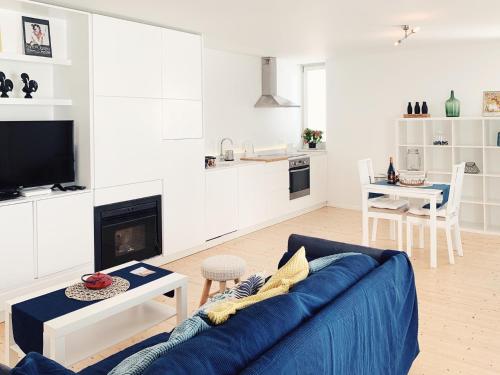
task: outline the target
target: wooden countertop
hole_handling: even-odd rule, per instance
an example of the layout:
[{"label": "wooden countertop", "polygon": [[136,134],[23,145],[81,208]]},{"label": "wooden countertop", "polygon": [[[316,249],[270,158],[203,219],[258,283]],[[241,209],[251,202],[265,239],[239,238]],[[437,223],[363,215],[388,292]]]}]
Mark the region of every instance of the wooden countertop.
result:
[{"label": "wooden countertop", "polygon": [[263,155],[261,156],[245,157],[241,157],[240,160],[251,161],[269,162],[273,162],[285,160],[288,160],[289,155],[269,155],[267,156]]}]

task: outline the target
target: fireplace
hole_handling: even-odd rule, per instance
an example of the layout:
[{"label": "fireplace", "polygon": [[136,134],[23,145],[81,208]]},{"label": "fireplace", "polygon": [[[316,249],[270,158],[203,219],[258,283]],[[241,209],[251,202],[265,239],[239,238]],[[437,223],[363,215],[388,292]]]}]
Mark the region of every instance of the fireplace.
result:
[{"label": "fireplace", "polygon": [[134,260],[142,260],[162,254],[161,195],[149,197],[95,207],[94,214],[95,258],[95,272]]}]

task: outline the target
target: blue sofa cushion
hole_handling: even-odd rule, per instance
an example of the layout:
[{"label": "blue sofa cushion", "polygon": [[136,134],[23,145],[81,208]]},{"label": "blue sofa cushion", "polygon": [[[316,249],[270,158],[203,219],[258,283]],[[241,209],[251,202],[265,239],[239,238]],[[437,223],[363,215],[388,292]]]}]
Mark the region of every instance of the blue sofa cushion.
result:
[{"label": "blue sofa cushion", "polygon": [[303,246],[306,251],[306,257],[308,261],[329,255],[350,252],[355,252],[364,254],[370,256],[378,262],[383,263],[395,255],[400,254],[400,251],[388,250],[381,250],[373,248],[327,240],[294,234],[289,237],[288,244],[288,250],[282,257],[279,263],[278,267],[280,267],[284,264]]},{"label": "blue sofa cushion", "polygon": [[207,331],[177,346],[156,361],[146,370],[145,375],[162,374],[233,374],[238,373],[332,300],[356,283],[377,266],[377,262],[373,258],[366,256],[353,256],[344,258],[307,278],[298,284],[287,294],[274,297],[251,306],[239,312],[224,324]]}]

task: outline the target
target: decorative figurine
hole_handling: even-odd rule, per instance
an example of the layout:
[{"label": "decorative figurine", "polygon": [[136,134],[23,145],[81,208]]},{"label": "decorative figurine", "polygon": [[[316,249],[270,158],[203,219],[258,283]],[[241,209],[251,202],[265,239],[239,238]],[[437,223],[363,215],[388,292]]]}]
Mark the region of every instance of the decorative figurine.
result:
[{"label": "decorative figurine", "polygon": [[422,110],[422,114],[428,114],[428,106],[426,102],[427,101],[423,101]]},{"label": "decorative figurine", "polygon": [[14,86],[12,81],[10,79],[6,79],[6,77],[4,73],[2,72],[0,72],[0,92],[2,93],[1,97],[3,98],[7,98],[9,97],[7,93],[10,91],[12,91]]},{"label": "decorative figurine", "polygon": [[32,98],[31,93],[36,92],[38,89],[38,84],[36,81],[32,80],[29,79],[29,75],[26,73],[21,73],[21,78],[24,84],[24,86],[22,90],[25,94],[25,98],[30,99]]}]

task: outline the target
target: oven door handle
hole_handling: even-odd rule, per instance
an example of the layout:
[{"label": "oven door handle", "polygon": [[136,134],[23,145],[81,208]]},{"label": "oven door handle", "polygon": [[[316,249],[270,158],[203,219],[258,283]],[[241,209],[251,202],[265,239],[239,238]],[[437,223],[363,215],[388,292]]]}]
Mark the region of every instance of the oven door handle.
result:
[{"label": "oven door handle", "polygon": [[291,168],[289,171],[291,173],[293,173],[306,171],[310,169],[309,165],[308,167],[295,169],[292,170]]}]

